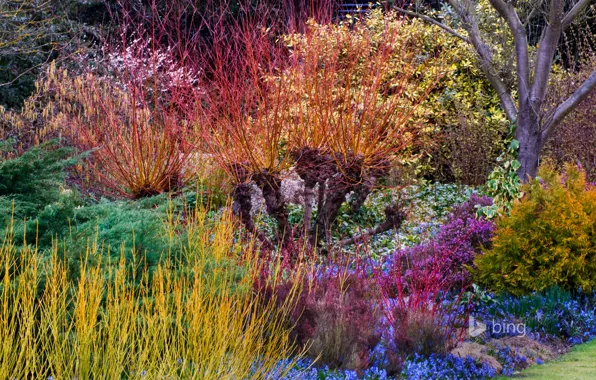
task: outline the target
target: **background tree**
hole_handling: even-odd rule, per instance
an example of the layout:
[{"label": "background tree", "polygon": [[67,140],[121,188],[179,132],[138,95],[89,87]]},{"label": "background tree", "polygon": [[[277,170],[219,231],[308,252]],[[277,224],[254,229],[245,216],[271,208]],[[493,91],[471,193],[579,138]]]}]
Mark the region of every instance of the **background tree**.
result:
[{"label": "background tree", "polygon": [[93,49],[101,39],[101,29],[107,26],[111,20],[108,9],[117,7],[113,1],[93,0],[88,1],[66,0],[2,0],[0,4],[0,106],[18,109],[22,107],[25,99],[35,92],[35,82],[39,74],[43,72],[47,63],[59,60],[60,64],[71,67],[78,63],[70,59],[75,53],[81,56],[95,53]]},{"label": "background tree", "polygon": [[[556,54],[565,33],[575,21],[585,14],[590,5],[590,0],[566,0],[530,1],[524,2],[500,0],[487,0],[491,7],[498,15],[510,38],[494,38],[494,30],[482,31],[481,24],[486,17],[486,2],[481,0],[448,0],[449,10],[453,12],[460,25],[452,26],[436,18],[403,8],[395,7],[403,13],[421,18],[442,28],[446,31],[470,44],[477,54],[479,65],[499,97],[501,105],[510,121],[516,124],[516,138],[520,144],[518,159],[520,163],[518,174],[523,181],[536,175],[540,151],[562,121],[596,86],[596,70],[592,69],[591,73],[567,98],[562,99],[551,107],[545,100],[551,84],[550,76],[556,61]],[[515,60],[515,68],[499,59],[499,54],[507,49],[510,40]]]}]

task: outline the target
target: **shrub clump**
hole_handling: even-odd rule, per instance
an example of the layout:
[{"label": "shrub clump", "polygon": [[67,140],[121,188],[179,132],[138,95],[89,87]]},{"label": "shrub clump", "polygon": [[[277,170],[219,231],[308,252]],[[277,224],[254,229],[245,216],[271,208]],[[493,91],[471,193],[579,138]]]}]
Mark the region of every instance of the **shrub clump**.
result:
[{"label": "shrub clump", "polygon": [[14,236],[15,243],[20,245],[29,237],[33,240],[37,236],[37,243],[46,246],[51,245],[52,236],[63,233],[68,227],[67,220],[72,218],[74,208],[81,203],[75,193],[64,188],[64,170],[76,163],[76,158],[71,157],[71,151],[58,145],[56,141],[49,141],[34,147],[19,155],[11,145],[11,141],[0,142],[0,231],[11,230]]},{"label": "shrub clump", "polygon": [[515,204],[510,215],[498,221],[492,248],[476,258],[475,263],[477,267],[475,274],[478,282],[498,292],[508,292],[517,295],[543,290],[551,286],[557,285],[565,289],[574,290],[578,289],[592,290],[596,284],[596,188],[592,185],[587,184],[585,173],[582,169],[568,164],[562,174],[557,174],[551,166],[545,166],[538,172],[540,176],[522,187],[525,194],[522,200]]},{"label": "shrub clump", "polygon": [[[293,326],[293,336],[299,345],[307,348],[307,356],[330,368],[360,371],[367,369],[371,363],[370,353],[380,341],[381,335],[379,330],[381,313],[375,293],[374,284],[362,274],[332,266],[328,268],[316,269],[311,278],[303,287],[303,291],[298,298],[298,302],[290,321]],[[284,286],[292,288],[292,284],[288,283]]]}]

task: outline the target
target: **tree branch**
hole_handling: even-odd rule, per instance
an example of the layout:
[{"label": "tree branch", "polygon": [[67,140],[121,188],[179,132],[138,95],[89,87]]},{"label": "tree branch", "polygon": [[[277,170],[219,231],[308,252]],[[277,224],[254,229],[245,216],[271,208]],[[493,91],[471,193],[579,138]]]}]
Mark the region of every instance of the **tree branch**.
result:
[{"label": "tree branch", "polygon": [[527,101],[529,93],[529,58],[527,36],[525,29],[516,11],[510,3],[506,3],[502,0],[489,0],[491,4],[499,14],[508,24],[514,37],[514,41],[516,58],[516,64],[518,84],[519,96],[520,101]]},{"label": "tree branch", "polygon": [[[510,121],[515,121],[517,118],[517,108],[510,91],[505,84],[494,66],[491,49],[480,37],[480,32],[476,18],[469,10],[465,8],[461,1],[457,0],[449,0],[449,1],[463,21],[464,26],[469,35],[470,40],[478,55],[480,66],[490,83],[497,93],[502,107]],[[470,2],[467,6],[471,6]]]},{"label": "tree branch", "polygon": [[339,241],[339,245],[345,245],[354,244],[373,236],[378,234],[392,230],[398,230],[406,219],[406,214],[396,205],[386,207],[385,212],[386,217],[385,221],[376,227],[369,229],[358,235]]},{"label": "tree branch", "polygon": [[530,95],[530,101],[534,109],[540,109],[545,96],[548,83],[548,79],[551,71],[554,55],[558,46],[559,40],[563,30],[562,23],[565,1],[563,0],[550,0],[550,7],[548,20],[548,24],[540,40],[537,55],[532,87]]},{"label": "tree branch", "polygon": [[562,24],[563,30],[566,30],[572,23],[579,14],[590,4],[591,0],[579,0],[565,16],[562,21]]},{"label": "tree branch", "polygon": [[[474,16],[466,10],[461,1],[455,0],[448,0],[452,5],[458,14],[463,19],[464,26],[470,37],[464,36],[446,25],[430,17],[394,6],[393,8],[397,11],[411,16],[416,17],[441,28],[456,37],[472,45],[478,54],[480,66],[490,83],[497,93],[502,106],[509,120],[514,121],[517,117],[517,108],[509,90],[498,73],[494,65],[490,48],[481,38],[477,22]],[[522,57],[522,66],[524,66],[523,62],[526,62],[525,67],[528,67],[527,60]],[[526,43],[526,57],[527,55],[527,41]],[[525,72],[529,73],[529,67]],[[528,83],[526,79],[523,83]],[[525,73],[524,78],[528,77]],[[521,29],[523,32],[523,25]],[[519,44],[523,47],[525,45]]]},{"label": "tree branch", "polygon": [[470,39],[464,36],[453,29],[442,23],[428,16],[414,12],[410,11],[394,6],[393,8],[399,12],[408,15],[419,18],[427,22],[439,27],[454,36],[466,42],[471,44]]},{"label": "tree branch", "polygon": [[542,132],[542,141],[546,141],[552,134],[555,129],[562,121],[566,115],[567,115],[582,101],[593,91],[596,89],[596,69],[569,98],[559,105],[551,117],[549,121],[545,124],[545,128]]}]

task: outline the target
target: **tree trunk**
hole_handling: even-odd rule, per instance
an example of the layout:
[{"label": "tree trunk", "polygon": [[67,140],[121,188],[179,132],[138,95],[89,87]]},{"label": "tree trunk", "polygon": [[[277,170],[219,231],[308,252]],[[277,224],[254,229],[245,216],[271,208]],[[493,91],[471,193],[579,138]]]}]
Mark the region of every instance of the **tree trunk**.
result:
[{"label": "tree trunk", "polygon": [[341,170],[338,170],[338,174],[328,179],[326,188],[324,204],[318,209],[316,230],[318,241],[324,238],[326,243],[329,243],[331,239],[331,228],[338,216],[341,205],[345,202],[347,194],[354,190],[357,185],[362,182],[362,168],[363,162],[361,156],[351,156],[345,157],[341,157],[342,166]]},{"label": "tree trunk", "polygon": [[304,183],[304,194],[303,192],[304,200],[304,236],[308,235],[311,227],[312,214],[313,212],[312,208],[315,196],[314,189],[316,182],[306,181]]},{"label": "tree trunk", "polygon": [[236,185],[232,193],[233,204],[232,209],[234,214],[240,217],[243,224],[248,231],[256,235],[266,249],[273,249],[273,245],[269,241],[263,233],[258,231],[251,216],[252,201],[250,185],[243,183],[241,183]]},{"label": "tree trunk", "polygon": [[316,245],[321,238],[320,234],[324,232],[321,230],[319,230],[319,223],[325,202],[326,192],[326,181],[322,181],[318,182],[317,199],[317,218],[313,224],[311,221],[311,225],[309,233],[309,242],[312,246]]},{"label": "tree trunk", "polygon": [[365,180],[364,183],[357,185],[353,192],[353,196],[350,202],[350,208],[352,213],[355,214],[361,209],[369,195],[372,193],[373,189],[376,184],[376,178],[373,177],[369,180]]},{"label": "tree trunk", "polygon": [[352,190],[352,185],[347,182],[342,175],[329,179],[327,186],[327,190],[324,203],[320,209],[318,210],[317,221],[315,232],[317,236],[316,240],[320,242],[322,238],[327,243],[329,243],[331,238],[331,227],[337,218],[341,206],[346,199],[346,195]]},{"label": "tree trunk", "polygon": [[520,145],[518,155],[518,160],[521,165],[517,172],[523,184],[536,176],[538,167],[539,157],[543,144],[540,125],[537,116],[530,107],[520,107],[517,122],[515,135]]},{"label": "tree trunk", "polygon": [[281,179],[275,174],[269,173],[264,171],[254,176],[254,180],[262,191],[265,202],[267,213],[276,220],[278,229],[276,240],[281,243],[284,244],[288,242],[290,237],[290,231],[288,219],[288,212],[281,191]]},{"label": "tree trunk", "polygon": [[[304,182],[304,231],[305,235],[311,234],[309,241],[314,245],[314,239],[312,236],[316,233],[316,227],[312,225],[312,207],[314,200],[314,187],[319,183],[318,212],[321,212],[325,194],[325,183],[327,179],[332,177],[337,171],[333,157],[317,148],[313,148],[305,146],[299,149],[291,151],[290,154],[295,161],[295,171]],[[311,232],[311,227],[315,232]]]}]

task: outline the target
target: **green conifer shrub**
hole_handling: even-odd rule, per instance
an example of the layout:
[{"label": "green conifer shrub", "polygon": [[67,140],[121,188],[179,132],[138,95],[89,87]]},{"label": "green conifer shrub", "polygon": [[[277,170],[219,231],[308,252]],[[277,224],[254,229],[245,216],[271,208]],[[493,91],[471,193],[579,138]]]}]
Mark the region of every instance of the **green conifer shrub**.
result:
[{"label": "green conifer shrub", "polygon": [[478,282],[498,292],[508,292],[517,295],[543,290],[554,285],[570,290],[582,289],[588,292],[596,287],[596,186],[587,183],[585,172],[579,167],[567,164],[562,174],[557,174],[553,168],[548,165],[542,167],[537,178],[522,187],[524,194],[522,199],[514,203],[511,214],[498,220],[492,248],[476,258],[475,263],[477,267],[475,274]]}]

